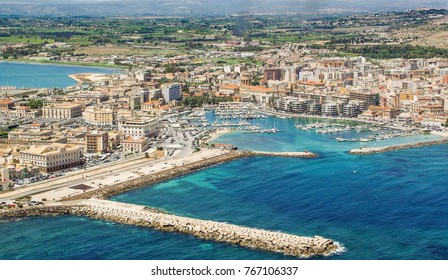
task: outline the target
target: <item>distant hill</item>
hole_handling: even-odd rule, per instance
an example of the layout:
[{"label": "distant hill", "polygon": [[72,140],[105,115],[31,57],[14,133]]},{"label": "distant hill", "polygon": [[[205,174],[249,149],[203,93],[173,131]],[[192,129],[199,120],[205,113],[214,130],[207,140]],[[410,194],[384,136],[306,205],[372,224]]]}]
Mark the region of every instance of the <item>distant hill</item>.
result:
[{"label": "distant hill", "polygon": [[120,0],[24,0],[5,0],[0,6],[0,15],[54,16],[132,16],[155,15],[176,15],[180,16],[199,15],[222,15],[240,13],[300,13],[307,16],[360,13],[376,11],[396,11],[419,8],[423,6],[433,8],[448,8],[448,2],[437,0],[397,0],[393,1],[387,0],[372,1],[368,0],[312,0]]}]

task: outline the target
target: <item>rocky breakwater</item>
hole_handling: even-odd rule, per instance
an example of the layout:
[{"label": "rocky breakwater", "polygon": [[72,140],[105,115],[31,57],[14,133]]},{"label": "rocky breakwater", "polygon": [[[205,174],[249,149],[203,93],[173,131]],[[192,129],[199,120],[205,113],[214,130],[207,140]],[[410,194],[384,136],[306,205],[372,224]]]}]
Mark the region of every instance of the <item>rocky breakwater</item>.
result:
[{"label": "rocky breakwater", "polygon": [[54,205],[52,206],[38,206],[19,208],[15,209],[7,210],[3,212],[0,212],[0,218],[17,218],[21,217],[42,216],[47,216],[68,215],[73,214],[72,210],[79,206],[71,205]]},{"label": "rocky breakwater", "polygon": [[330,255],[338,251],[339,245],[332,240],[317,236],[313,237],[304,237],[278,232],[269,231],[240,226],[226,223],[182,217],[164,213],[156,210],[141,206],[110,201],[93,199],[81,201],[82,206],[73,210],[74,214],[82,215],[86,215],[96,219],[103,219],[126,224],[149,227],[164,231],[175,232],[192,235],[205,240],[211,240],[219,242],[224,242],[254,249],[264,250],[297,257],[308,257],[322,255]]},{"label": "rocky breakwater", "polygon": [[105,198],[124,192],[137,188],[146,186],[177,177],[190,173],[203,168],[240,158],[252,156],[251,152],[239,151],[232,151],[227,153],[180,166],[173,167],[169,169],[137,178],[120,183],[108,186],[103,186],[102,188],[91,191],[87,191],[81,194],[65,198],[64,201],[87,199],[94,197],[99,198]]},{"label": "rocky breakwater", "polygon": [[415,148],[428,146],[435,145],[444,144],[448,143],[448,138],[444,138],[437,140],[429,141],[413,143],[404,144],[400,144],[382,147],[375,147],[365,148],[353,149],[348,152],[351,154],[364,155],[377,153],[381,153],[399,150]]},{"label": "rocky breakwater", "polygon": [[314,153],[308,151],[300,152],[270,152],[254,151],[253,153],[254,155],[265,156],[284,157],[303,158],[314,158],[318,157],[318,155]]}]

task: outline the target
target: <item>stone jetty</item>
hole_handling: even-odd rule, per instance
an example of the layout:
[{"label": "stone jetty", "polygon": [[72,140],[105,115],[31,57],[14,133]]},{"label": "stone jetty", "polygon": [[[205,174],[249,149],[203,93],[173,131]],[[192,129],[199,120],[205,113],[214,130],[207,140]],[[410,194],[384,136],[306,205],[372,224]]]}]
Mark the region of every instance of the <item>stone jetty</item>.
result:
[{"label": "stone jetty", "polygon": [[265,156],[284,157],[303,158],[314,158],[318,157],[318,155],[314,153],[308,151],[300,152],[268,152],[257,151],[253,152],[254,155]]},{"label": "stone jetty", "polygon": [[353,149],[349,151],[350,154],[363,155],[378,153],[382,153],[387,152],[405,149],[417,148],[420,147],[435,145],[444,144],[448,143],[448,138],[444,138],[442,139],[430,141],[420,142],[415,143],[401,144],[394,145],[381,147],[373,147],[365,148]]},{"label": "stone jetty", "polygon": [[269,251],[302,258],[323,255],[330,255],[338,251],[339,247],[335,241],[318,236],[312,237],[305,237],[278,232],[240,226],[227,223],[183,217],[165,213],[157,210],[142,206],[111,201],[94,199],[90,199],[50,206],[42,206],[19,209],[0,213],[0,217],[17,217],[43,215],[79,215],[88,216],[95,219],[101,219],[131,225],[148,227],[163,231],[192,235],[201,239],[228,243],[253,249]]}]

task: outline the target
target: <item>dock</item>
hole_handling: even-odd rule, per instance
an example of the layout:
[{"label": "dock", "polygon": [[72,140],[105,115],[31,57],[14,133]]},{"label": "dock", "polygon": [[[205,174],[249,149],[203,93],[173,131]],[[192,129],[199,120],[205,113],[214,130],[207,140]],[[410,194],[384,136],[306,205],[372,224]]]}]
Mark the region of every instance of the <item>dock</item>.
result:
[{"label": "dock", "polygon": [[338,252],[341,248],[337,243],[330,239],[318,236],[306,237],[274,231],[263,230],[221,222],[184,217],[165,213],[161,211],[143,206],[98,199],[83,200],[67,202],[52,206],[42,206],[13,210],[8,212],[0,213],[0,217],[16,217],[46,215],[78,215],[130,225],[146,227],[168,232],[176,232],[191,235],[204,240],[209,240],[226,243],[252,249],[268,251],[301,258],[306,258],[316,256],[327,256]]}]

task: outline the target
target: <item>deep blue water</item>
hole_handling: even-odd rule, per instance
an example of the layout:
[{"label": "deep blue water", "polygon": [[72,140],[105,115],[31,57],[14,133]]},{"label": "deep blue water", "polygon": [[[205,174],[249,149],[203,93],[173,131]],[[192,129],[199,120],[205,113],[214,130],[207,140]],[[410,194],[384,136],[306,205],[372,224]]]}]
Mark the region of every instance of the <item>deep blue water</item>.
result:
[{"label": "deep blue water", "polygon": [[[210,219],[310,236],[319,235],[334,239],[345,246],[346,252],[329,259],[448,259],[448,180],[446,176],[448,145],[443,145],[365,156],[354,156],[346,153],[349,147],[360,143],[338,143],[328,135],[322,135],[309,131],[302,132],[294,128],[295,120],[276,119],[276,127],[285,131],[274,135],[246,134],[233,133],[222,137],[218,142],[234,143],[243,148],[257,150],[309,150],[321,154],[316,160],[267,157],[247,158],[223,164],[176,179],[116,196],[114,200],[152,206],[177,214],[205,219]],[[0,259],[291,259],[285,256],[199,240],[192,237],[76,217],[30,218],[19,221],[0,224],[3,235],[0,248]],[[410,140],[397,138],[387,141],[406,142]],[[243,137],[250,142],[239,143]]]},{"label": "deep blue water", "polygon": [[63,88],[76,85],[78,83],[67,75],[82,73],[99,73],[106,74],[115,73],[120,70],[115,69],[95,67],[72,66],[64,65],[35,64],[31,63],[22,63],[0,62],[0,86],[15,86],[19,88]]}]

